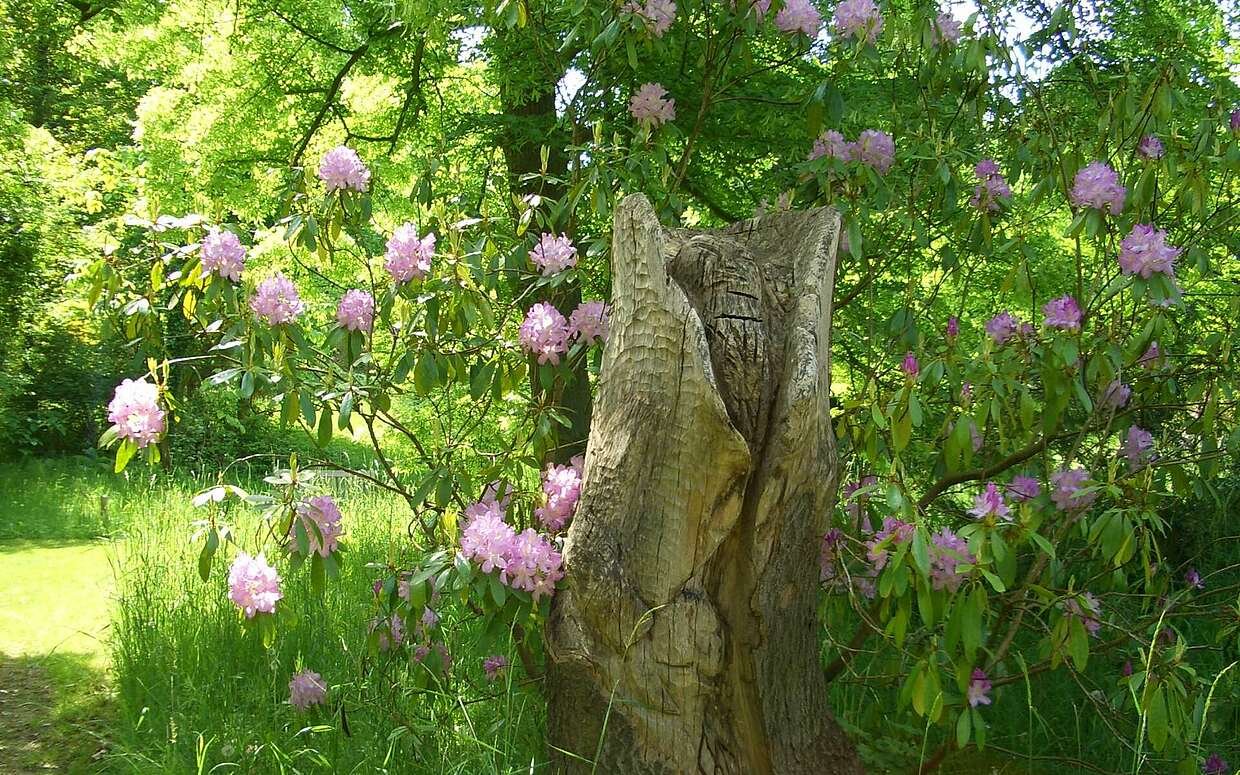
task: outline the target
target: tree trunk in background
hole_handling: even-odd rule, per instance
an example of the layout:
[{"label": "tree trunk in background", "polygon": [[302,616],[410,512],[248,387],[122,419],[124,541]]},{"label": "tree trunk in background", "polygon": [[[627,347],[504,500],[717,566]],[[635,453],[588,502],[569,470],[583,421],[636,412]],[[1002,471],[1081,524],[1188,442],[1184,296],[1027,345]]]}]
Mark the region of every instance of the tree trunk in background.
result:
[{"label": "tree trunk in background", "polygon": [[587,452],[584,488],[566,543],[566,585],[555,597],[548,627],[549,730],[556,773],[774,775],[862,773],[855,750],[828,711],[815,612],[820,538],[836,488],[837,460],[829,413],[829,337],[839,216],[830,209],[775,214],[714,231],[663,231],[645,197],[627,197],[615,213],[613,257],[613,313]]}]

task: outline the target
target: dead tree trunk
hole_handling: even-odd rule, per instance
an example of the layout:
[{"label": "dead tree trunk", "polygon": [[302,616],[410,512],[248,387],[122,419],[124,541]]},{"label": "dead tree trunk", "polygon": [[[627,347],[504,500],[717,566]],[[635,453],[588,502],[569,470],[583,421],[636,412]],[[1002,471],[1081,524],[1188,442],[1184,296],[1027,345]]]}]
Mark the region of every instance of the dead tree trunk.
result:
[{"label": "dead tree trunk", "polygon": [[613,254],[613,312],[585,465],[585,484],[566,548],[567,585],[555,597],[548,632],[550,709],[549,728],[555,772],[609,775],[852,775],[863,771],[854,749],[828,711],[815,614],[818,545],[837,482],[836,453],[829,416],[829,338],[839,216],[830,209],[774,214],[714,231],[663,231],[644,196],[629,196],[616,211]]}]

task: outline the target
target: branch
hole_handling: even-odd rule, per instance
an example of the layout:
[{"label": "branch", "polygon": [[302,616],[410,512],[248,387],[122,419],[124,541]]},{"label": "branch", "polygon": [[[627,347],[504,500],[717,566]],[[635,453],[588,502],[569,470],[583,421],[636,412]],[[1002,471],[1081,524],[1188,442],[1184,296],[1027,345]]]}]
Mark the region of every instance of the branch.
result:
[{"label": "branch", "polygon": [[923,511],[940,495],[949,488],[958,484],[990,477],[1035,456],[1044,450],[1051,442],[1074,434],[1060,434],[1052,436],[1047,436],[1014,453],[1010,456],[988,466],[962,472],[944,477],[934,484],[922,497],[918,502],[918,509]]}]

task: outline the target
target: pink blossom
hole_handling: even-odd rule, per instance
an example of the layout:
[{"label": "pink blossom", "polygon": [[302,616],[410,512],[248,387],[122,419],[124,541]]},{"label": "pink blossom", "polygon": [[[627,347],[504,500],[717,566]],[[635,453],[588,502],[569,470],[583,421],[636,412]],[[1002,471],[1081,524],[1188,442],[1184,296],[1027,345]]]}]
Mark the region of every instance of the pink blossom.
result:
[{"label": "pink blossom", "polygon": [[809,0],[786,0],[784,6],[777,12],[774,22],[777,29],[786,34],[802,33],[812,39],[816,37],[822,22],[821,15]]},{"label": "pink blossom", "polygon": [[1229,121],[1230,129],[1234,132],[1240,132],[1240,109],[1235,109],[1230,114]]},{"label": "pink blossom", "polygon": [[1159,344],[1155,339],[1150,345],[1144,354],[1138,359],[1137,364],[1146,369],[1160,368],[1162,364],[1162,356]]},{"label": "pink blossom", "polygon": [[861,132],[853,150],[855,160],[870,166],[880,175],[884,175],[893,167],[895,148],[893,138],[888,134],[878,130],[868,129]]},{"label": "pink blossom", "polygon": [[987,676],[981,669],[974,669],[971,675],[971,679],[967,691],[967,700],[971,708],[980,705],[991,705],[991,700],[988,694],[992,690],[992,685]]},{"label": "pink blossom", "polygon": [[577,251],[568,238],[562,234],[558,237],[552,234],[544,233],[540,238],[539,242],[530,253],[530,258],[540,269],[544,276],[552,275],[576,265],[577,261]]},{"label": "pink blossom", "polygon": [[326,152],[319,163],[318,176],[324,183],[329,193],[339,190],[344,191],[364,192],[368,189],[371,174],[354,149],[341,145]]},{"label": "pink blossom", "polygon": [[502,655],[493,655],[484,658],[482,663],[484,671],[488,681],[494,682],[499,677],[501,672],[507,667],[508,661],[506,657]]},{"label": "pink blossom", "polygon": [[605,342],[607,337],[609,312],[607,305],[601,301],[588,301],[579,304],[569,317],[568,326],[570,338],[577,338],[584,343]]},{"label": "pink blossom", "polygon": [[1066,599],[1062,605],[1067,615],[1080,621],[1091,636],[1096,636],[1101,628],[1100,616],[1101,612],[1101,604],[1097,597],[1091,593],[1087,592],[1079,596]]},{"label": "pink blossom", "polygon": [[423,632],[427,632],[438,624],[440,618],[436,612],[428,606],[424,606],[424,610],[418,622]]},{"label": "pink blossom", "polygon": [[968,512],[978,519],[993,517],[1002,521],[1011,521],[1010,508],[1005,502],[997,484],[992,481],[986,485],[984,491],[975,496],[973,508]]},{"label": "pink blossom", "polygon": [[1127,459],[1131,469],[1136,470],[1148,463],[1150,453],[1153,447],[1153,434],[1133,424],[1129,429],[1125,438],[1119,449],[1119,455]]},{"label": "pink blossom", "polygon": [[631,98],[629,109],[634,119],[641,123],[656,127],[675,118],[675,101],[669,97],[665,99],[666,91],[662,85],[657,83],[644,83]]},{"label": "pink blossom", "polygon": [[1166,244],[1166,230],[1157,230],[1150,224],[1137,224],[1121,242],[1119,264],[1123,274],[1137,274],[1147,279],[1155,273],[1160,273],[1170,276],[1174,276],[1174,262],[1183,250]]},{"label": "pink blossom", "polygon": [[1110,382],[1104,391],[1100,401],[1101,408],[1108,409],[1119,409],[1125,406],[1129,401],[1131,394],[1131,388],[1126,384],[1117,379]]},{"label": "pink blossom", "polygon": [[268,565],[261,553],[258,557],[253,557],[244,552],[240,552],[233,562],[229,572],[229,597],[243,612],[246,618],[252,618],[258,613],[275,613],[276,603],[284,596],[280,590],[280,578],[275,569]]},{"label": "pink blossom", "polygon": [[1031,500],[1037,497],[1041,491],[1040,483],[1034,478],[1022,475],[1016,475],[1006,488],[1013,501],[1021,502]]},{"label": "pink blossom", "polygon": [[872,0],[843,0],[835,9],[833,17],[833,25],[839,33],[872,43],[876,41],[883,27],[883,20],[878,7]]},{"label": "pink blossom", "polygon": [[431,232],[419,238],[416,227],[413,223],[405,223],[396,229],[386,244],[386,257],[385,268],[397,284],[402,284],[414,279],[423,279],[429,274],[436,244],[436,236]]},{"label": "pink blossom", "polygon": [[1114,170],[1103,162],[1095,161],[1080,169],[1076,175],[1070,197],[1074,205],[1083,208],[1093,208],[1103,211],[1108,211],[1113,215],[1117,215],[1122,211],[1127,191],[1119,182],[1119,176]]},{"label": "pink blossom", "polygon": [[910,350],[905,356],[900,367],[906,376],[911,379],[916,379],[919,373],[919,364],[917,358]]},{"label": "pink blossom", "polygon": [[205,276],[215,275],[239,283],[243,271],[246,252],[239,239],[232,231],[212,228],[202,241],[200,250],[202,273]]},{"label": "pink blossom", "polygon": [[304,711],[313,705],[325,703],[327,687],[319,673],[309,670],[302,670],[294,675],[289,684],[289,690],[290,694],[289,703],[299,710]]},{"label": "pink blossom", "polygon": [[1088,471],[1080,467],[1071,469],[1061,469],[1052,474],[1050,481],[1051,487],[1051,499],[1060,511],[1074,511],[1086,508],[1092,504],[1097,497],[1097,493],[1093,491],[1084,492],[1084,483],[1090,479],[1090,475]]},{"label": "pink blossom", "polygon": [[511,525],[504,521],[504,513],[494,504],[478,503],[466,510],[466,516],[469,520],[464,529],[460,541],[462,553],[466,558],[475,561],[484,573],[489,573],[495,570],[503,570],[506,566],[510,545],[516,534]]},{"label": "pink blossom", "polygon": [[516,589],[520,589],[532,594],[535,601],[541,596],[554,594],[554,585],[563,575],[561,569],[562,557],[545,538],[529,528],[514,537],[510,544],[505,566],[500,575],[501,581]]},{"label": "pink blossom", "polygon": [[1204,589],[1205,584],[1200,574],[1196,568],[1190,567],[1185,575],[1185,581],[1188,586],[1195,589]]},{"label": "pink blossom", "polygon": [[912,540],[915,530],[913,525],[893,517],[885,517],[882,529],[878,532],[865,544],[867,548],[867,557],[874,569],[881,571],[885,566],[888,559],[888,546],[897,545]]},{"label": "pink blossom", "polygon": [[827,584],[832,584],[836,579],[836,572],[835,565],[839,547],[844,542],[844,533],[837,528],[833,528],[824,534],[820,549],[820,580]]},{"label": "pink blossom", "polygon": [[959,334],[959,321],[957,317],[950,316],[945,329],[945,336],[949,339],[955,339]]},{"label": "pink blossom", "polygon": [[1012,192],[1006,181],[1000,173],[997,163],[990,159],[982,159],[975,167],[975,173],[981,182],[975,187],[974,194],[970,202],[971,206],[989,212],[999,212],[1002,208],[1002,204],[1011,198]]},{"label": "pink blossom", "polygon": [[373,325],[375,302],[370,293],[357,289],[350,289],[344,295],[338,304],[336,318],[340,326],[348,330],[358,332],[369,332]]},{"label": "pink blossom", "polygon": [[558,364],[561,355],[567,351],[567,341],[569,337],[569,327],[564,317],[552,304],[545,302],[539,302],[531,307],[519,331],[519,341],[523,348],[532,355],[537,356],[538,363]]},{"label": "pink blossom", "polygon": [[1163,157],[1165,151],[1162,143],[1155,135],[1149,134],[1144,136],[1137,146],[1137,154],[1146,160],[1157,160]]},{"label": "pink blossom", "polygon": [[648,0],[643,4],[634,0],[630,0],[622,9],[641,18],[653,37],[662,37],[670,28],[675,18],[677,8],[674,0]]},{"label": "pink blossom", "polygon": [[119,438],[132,442],[143,449],[165,432],[165,413],[159,406],[159,387],[143,378],[138,380],[125,379],[116,387],[112,401],[108,404],[108,421],[112,424]]},{"label": "pink blossom", "polygon": [[549,464],[544,474],[542,488],[546,498],[545,504],[535,510],[535,515],[546,529],[553,532],[562,529],[574,513],[580,494],[582,481],[580,468],[576,466],[564,466]]},{"label": "pink blossom", "polygon": [[931,46],[938,46],[943,45],[952,46],[959,42],[962,32],[962,24],[947,13],[939,13],[931,26]]},{"label": "pink blossom", "polygon": [[932,537],[930,578],[934,589],[947,589],[952,592],[957,591],[965,577],[964,571],[959,570],[959,565],[971,565],[976,561],[969,551],[967,542],[946,527]]},{"label": "pink blossom", "polygon": [[294,284],[282,273],[278,273],[260,282],[250,302],[251,308],[259,318],[272,325],[278,325],[290,322],[301,314],[304,308]]},{"label": "pink blossom", "polygon": [[986,332],[997,344],[1002,345],[1018,332],[1018,322],[1008,311],[1003,311],[991,318],[984,326]]},{"label": "pink blossom", "polygon": [[382,651],[387,651],[401,646],[405,640],[405,623],[399,614],[393,614],[390,618],[384,617],[378,617],[370,621],[369,632],[377,632],[377,646]]},{"label": "pink blossom", "polygon": [[[1231,771],[1230,765],[1217,752],[1213,752],[1206,760],[1203,764],[1202,769],[1203,775],[1228,775]],[[1240,131],[1240,110],[1232,112],[1232,126],[1233,130]]]},{"label": "pink blossom", "polygon": [[1065,295],[1047,302],[1042,309],[1045,316],[1045,324],[1049,327],[1070,330],[1079,330],[1082,317],[1082,311],[1074,298],[1070,295]]},{"label": "pink blossom", "polygon": [[325,558],[338,548],[338,539],[342,532],[341,523],[342,515],[332,496],[323,495],[313,497],[304,502],[297,504],[295,508],[296,520],[290,525],[289,534],[292,552],[297,552],[296,533],[296,525],[299,520],[308,538],[309,554],[317,553]]},{"label": "pink blossom", "polygon": [[826,130],[815,140],[811,151],[807,157],[807,161],[812,161],[818,158],[825,157],[842,161],[849,161],[851,154],[851,146],[840,132],[836,130]]}]

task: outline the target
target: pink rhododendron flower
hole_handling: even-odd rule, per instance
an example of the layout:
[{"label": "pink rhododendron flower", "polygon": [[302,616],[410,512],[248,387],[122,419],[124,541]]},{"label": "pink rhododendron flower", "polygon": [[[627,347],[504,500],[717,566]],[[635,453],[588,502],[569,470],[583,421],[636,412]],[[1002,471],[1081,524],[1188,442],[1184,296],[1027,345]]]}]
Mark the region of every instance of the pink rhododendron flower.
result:
[{"label": "pink rhododendron flower", "polygon": [[1037,497],[1041,491],[1040,483],[1034,478],[1022,475],[1016,475],[1012,480],[1007,487],[1007,491],[1014,501],[1021,502],[1031,500]]},{"label": "pink rhododendron flower", "polygon": [[516,589],[521,589],[532,594],[535,602],[542,596],[554,595],[554,585],[562,576],[562,557],[550,542],[530,528],[515,536],[511,541],[504,569],[500,573],[500,580]]},{"label": "pink rhododendron flower", "polygon": [[675,18],[677,8],[674,0],[647,0],[644,4],[634,0],[629,0],[623,10],[640,17],[653,37],[660,37],[666,33],[671,26]]},{"label": "pink rhododendron flower", "polygon": [[1119,449],[1119,455],[1127,460],[1131,469],[1135,470],[1144,466],[1149,460],[1149,454],[1153,447],[1153,437],[1151,433],[1133,424],[1129,429],[1125,438]]},{"label": "pink rhododendron flower", "polygon": [[832,22],[836,30],[841,34],[874,44],[883,27],[883,20],[878,7],[872,0],[843,0],[835,9]]},{"label": "pink rhododendron flower", "polygon": [[319,163],[318,177],[323,181],[328,192],[341,191],[365,192],[368,188],[371,174],[356,152],[343,144],[326,152]]},{"label": "pink rhododendron flower", "polygon": [[812,39],[816,37],[822,22],[821,15],[809,0],[786,0],[785,4],[777,13],[774,20],[775,27],[784,33],[791,34],[801,33]]},{"label": "pink rhododendron flower", "polygon": [[262,554],[254,558],[245,552],[239,552],[230,569],[228,578],[230,599],[241,609],[246,618],[252,618],[259,613],[274,613],[276,604],[283,596],[280,590],[280,578],[275,569],[268,565]]},{"label": "pink rhododendron flower", "polygon": [[1070,295],[1065,295],[1047,302],[1042,309],[1045,316],[1045,324],[1049,327],[1070,330],[1079,330],[1081,321],[1082,312],[1075,299]]},{"label": "pink rhododendron flower", "polygon": [[336,319],[340,326],[348,330],[358,332],[369,332],[373,325],[375,302],[370,293],[357,289],[349,289],[337,304]]},{"label": "pink rhododendron flower", "polygon": [[861,133],[852,151],[854,160],[870,166],[881,175],[885,175],[893,166],[895,149],[893,138],[888,134],[879,130],[867,129]]},{"label": "pink rhododendron flower", "polygon": [[1158,343],[1155,339],[1150,345],[1144,354],[1138,359],[1137,364],[1146,369],[1152,369],[1161,367],[1162,363],[1162,357],[1160,348]]},{"label": "pink rhododendron flower", "polygon": [[1018,322],[1008,311],[1003,311],[991,318],[984,326],[986,332],[997,344],[1002,345],[1018,332]]},{"label": "pink rhododendron flower", "polygon": [[919,364],[917,359],[913,353],[910,351],[906,353],[900,367],[902,372],[910,379],[915,379],[919,373]]},{"label": "pink rhododendron flower", "polygon": [[386,651],[399,647],[405,642],[405,624],[399,614],[394,614],[390,617],[378,617],[370,621],[369,632],[377,632],[376,640],[379,650]]},{"label": "pink rhododendron flower", "polygon": [[1118,409],[1124,407],[1129,401],[1131,394],[1131,388],[1117,379],[1109,383],[1100,400],[1100,407],[1106,409]]},{"label": "pink rhododendron flower", "polygon": [[1240,109],[1236,109],[1231,112],[1229,120],[1230,129],[1234,132],[1240,131]]},{"label": "pink rhododendron flower", "polygon": [[237,235],[230,231],[214,228],[202,240],[200,251],[202,273],[205,277],[213,274],[234,282],[239,282],[243,271],[246,252]]},{"label": "pink rhododendron flower", "polygon": [[302,670],[294,675],[289,684],[289,703],[299,710],[304,711],[313,705],[325,703],[327,687],[319,673],[309,670]]},{"label": "pink rhododendron flower", "polygon": [[1162,142],[1155,136],[1151,134],[1144,136],[1137,146],[1137,154],[1146,160],[1158,160],[1164,155],[1165,151]]},{"label": "pink rhododendron flower", "polygon": [[462,553],[466,558],[476,562],[484,573],[489,573],[495,570],[503,570],[506,566],[510,545],[515,536],[515,531],[504,519],[504,514],[495,503],[487,504],[479,502],[465,511],[465,515],[468,521],[462,533],[460,544]]},{"label": "pink rhododendron flower", "polygon": [[583,343],[605,342],[607,337],[609,312],[607,305],[601,301],[588,301],[579,304],[569,317],[568,326],[570,338],[579,338]]},{"label": "pink rhododendron flower", "polygon": [[670,98],[665,98],[666,90],[660,83],[644,83],[631,98],[629,109],[634,119],[640,123],[656,127],[664,123],[675,119],[675,101]]},{"label": "pink rhododendron flower", "polygon": [[960,565],[971,565],[976,561],[969,551],[967,542],[946,527],[932,537],[930,577],[934,589],[947,589],[952,592],[956,592],[966,576],[958,567]]},{"label": "pink rhododendron flower", "polygon": [[842,490],[841,500],[844,504],[845,511],[851,518],[854,527],[872,533],[872,529],[868,519],[861,520],[870,496],[869,494],[856,495],[857,491],[866,488],[872,487],[877,484],[877,477],[869,475],[862,477],[859,481],[845,484]]},{"label": "pink rhododendron flower", "polygon": [[1076,175],[1070,198],[1075,206],[1085,208],[1093,208],[1103,211],[1108,211],[1113,215],[1117,215],[1122,211],[1127,191],[1119,182],[1119,176],[1114,170],[1103,162],[1095,161],[1080,169]]},{"label": "pink rhododendron flower", "polygon": [[1174,262],[1181,253],[1182,249],[1166,244],[1166,230],[1157,230],[1150,224],[1137,224],[1121,242],[1119,262],[1122,274],[1137,274],[1147,279],[1155,273],[1160,273],[1170,276],[1174,276]]},{"label": "pink rhododendron flower", "polygon": [[971,679],[967,691],[967,700],[971,708],[980,705],[991,705],[991,700],[988,694],[993,687],[987,676],[981,669],[974,669],[971,675]]},{"label": "pink rhododendron flower", "polygon": [[939,13],[931,26],[931,45],[936,46],[944,45],[953,46],[959,41],[962,33],[962,24],[947,13]]},{"label": "pink rhododendron flower", "polygon": [[1200,574],[1196,568],[1190,567],[1185,575],[1185,581],[1187,585],[1195,589],[1204,589],[1205,584]]},{"label": "pink rhododendron flower", "polygon": [[[308,538],[309,554],[317,553],[325,558],[338,548],[338,539],[342,532],[341,523],[342,516],[337,505],[331,496],[324,495],[312,497],[306,501],[296,505],[295,510],[296,518],[302,525]],[[290,525],[289,535],[291,550],[297,553],[296,530],[297,521]]]},{"label": "pink rhododendron flower", "polygon": [[1011,198],[1012,192],[1006,181],[1000,173],[997,163],[990,159],[982,159],[975,167],[975,173],[981,182],[976,186],[973,196],[970,201],[971,206],[989,212],[999,212],[1005,202]]},{"label": "pink rhododendron flower", "polygon": [[959,334],[959,321],[957,317],[951,316],[949,319],[945,328],[945,337],[949,339],[955,339]]},{"label": "pink rhododendron flower", "polygon": [[427,632],[438,624],[440,618],[436,612],[428,606],[425,606],[418,623],[423,632]]},{"label": "pink rhododendron flower", "polygon": [[561,355],[567,351],[567,342],[569,335],[568,324],[563,315],[552,305],[546,302],[539,302],[531,307],[519,331],[519,341],[523,348],[531,354],[537,356],[538,363],[558,364]]},{"label": "pink rhododendron flower", "polygon": [[807,161],[812,161],[818,158],[825,157],[842,161],[848,161],[851,156],[851,144],[847,142],[842,134],[836,130],[825,130],[814,142],[812,149],[807,157]]},{"label": "pink rhododendron flower", "polygon": [[108,404],[108,420],[113,426],[119,438],[132,442],[143,449],[165,432],[165,412],[159,407],[159,389],[157,385],[147,382],[144,378],[137,380],[126,379],[116,387],[112,401]]},{"label": "pink rhododendron flower", "polygon": [[387,240],[385,268],[397,284],[402,284],[414,279],[423,279],[429,274],[436,243],[436,236],[431,232],[419,238],[416,227],[411,223],[405,223],[394,231],[392,237]]},{"label": "pink rhododendron flower", "polygon": [[543,476],[542,488],[546,498],[545,504],[535,510],[535,515],[546,529],[553,532],[562,529],[574,513],[580,494],[582,480],[580,467],[575,465],[565,466],[549,464]]},{"label": "pink rhododendron flower", "polygon": [[259,318],[272,325],[278,325],[290,322],[302,313],[304,306],[300,299],[295,285],[282,273],[278,273],[260,283],[250,301],[250,306]]},{"label": "pink rhododendron flower", "polygon": [[[1230,765],[1217,752],[1213,752],[1203,763],[1202,771],[1203,775],[1228,775],[1231,771]],[[1233,131],[1240,127],[1240,109],[1232,113],[1232,123]]]},{"label": "pink rhododendron flower", "polygon": [[1097,496],[1096,491],[1084,492],[1084,483],[1091,478],[1088,471],[1080,467],[1071,469],[1061,469],[1052,474],[1050,481],[1051,487],[1051,499],[1060,511],[1074,511],[1086,508],[1093,503]]},{"label": "pink rhododendron flower", "polygon": [[820,549],[820,580],[831,586],[836,579],[837,572],[835,566],[838,550],[844,539],[844,533],[837,528],[833,528],[824,534]]},{"label": "pink rhododendron flower", "polygon": [[1101,613],[1101,604],[1097,597],[1091,593],[1087,592],[1082,595],[1065,600],[1063,606],[1065,613],[1069,616],[1079,620],[1091,636],[1096,636],[1101,627],[1100,617]]},{"label": "pink rhododendron flower", "polygon": [[502,655],[493,655],[484,658],[482,664],[487,680],[493,682],[499,677],[501,673],[508,665],[508,661],[506,657]]},{"label": "pink rhododendron flower", "polygon": [[885,567],[889,553],[888,547],[911,541],[916,528],[911,524],[892,517],[886,517],[881,530],[874,535],[872,539],[866,542],[867,552],[867,557],[874,569],[880,571]]},{"label": "pink rhododendron flower", "polygon": [[997,483],[991,482],[986,485],[984,491],[975,496],[973,508],[968,512],[979,520],[992,516],[999,520],[1010,521],[1010,507],[1006,504]]},{"label": "pink rhododendron flower", "polygon": [[543,276],[549,276],[574,266],[577,262],[577,251],[568,238],[562,234],[558,237],[552,234],[545,233],[540,236],[539,243],[530,251],[530,257],[534,264],[539,267]]}]

